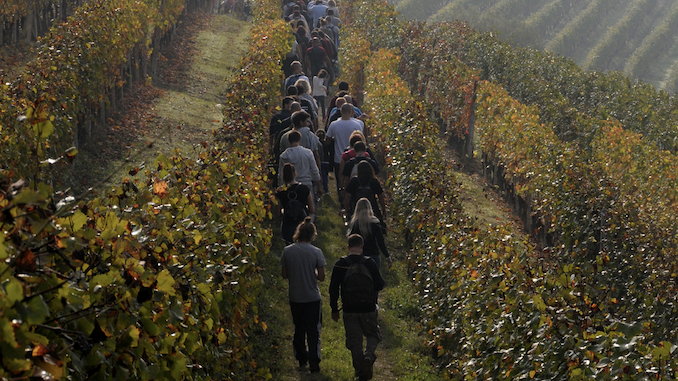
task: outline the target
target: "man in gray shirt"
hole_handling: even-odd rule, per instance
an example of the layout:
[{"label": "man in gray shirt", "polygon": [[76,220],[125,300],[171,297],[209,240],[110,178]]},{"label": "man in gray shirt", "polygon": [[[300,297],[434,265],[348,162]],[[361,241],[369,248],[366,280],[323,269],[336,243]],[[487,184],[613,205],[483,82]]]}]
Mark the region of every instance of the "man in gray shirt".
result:
[{"label": "man in gray shirt", "polygon": [[309,216],[297,228],[294,238],[295,243],[284,248],[281,259],[282,277],[289,280],[289,299],[295,330],[293,340],[294,354],[299,363],[300,369],[310,364],[309,370],[312,374],[320,371],[321,299],[318,282],[325,280],[325,269],[326,261],[321,250],[311,244],[317,235],[315,226]]},{"label": "man in gray shirt", "polygon": [[309,187],[309,189],[315,189],[318,198],[322,196],[322,185],[320,173],[316,160],[312,151],[300,145],[301,139],[301,134],[294,130],[289,133],[288,138],[290,145],[280,156],[279,165],[279,183],[283,184],[282,175],[282,170],[285,163],[290,163],[294,166],[297,173],[296,181],[301,183]]}]

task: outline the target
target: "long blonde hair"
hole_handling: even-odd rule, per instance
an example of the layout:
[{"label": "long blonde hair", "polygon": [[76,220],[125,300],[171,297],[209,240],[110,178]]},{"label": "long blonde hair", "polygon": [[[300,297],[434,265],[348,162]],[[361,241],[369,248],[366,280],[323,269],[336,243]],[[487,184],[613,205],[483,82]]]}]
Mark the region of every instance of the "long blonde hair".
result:
[{"label": "long blonde hair", "polygon": [[379,223],[379,219],[374,215],[370,201],[366,198],[363,197],[357,201],[356,206],[347,231],[347,236],[349,236],[354,227],[357,226],[360,233],[365,239],[372,233],[371,228],[372,230],[371,223]]}]

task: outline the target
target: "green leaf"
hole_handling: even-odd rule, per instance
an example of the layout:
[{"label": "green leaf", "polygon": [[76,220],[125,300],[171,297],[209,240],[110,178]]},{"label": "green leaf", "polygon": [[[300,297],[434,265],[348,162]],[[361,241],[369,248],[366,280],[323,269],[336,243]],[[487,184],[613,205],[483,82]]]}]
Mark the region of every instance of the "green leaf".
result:
[{"label": "green leaf", "polygon": [[670,345],[661,347],[655,347],[652,351],[652,356],[653,360],[657,361],[660,360],[668,360],[670,357],[670,351],[671,347],[669,342],[668,344]]},{"label": "green leaf", "polygon": [[23,289],[21,284],[16,278],[12,277],[3,285],[7,297],[10,301],[12,303],[23,300],[24,296]]},{"label": "green leaf", "polygon": [[12,204],[15,205],[33,204],[41,202],[45,200],[45,197],[41,194],[29,188],[25,188],[12,200]]},{"label": "green leaf", "polygon": [[113,283],[116,277],[116,273],[112,271],[109,272],[105,274],[103,274],[97,275],[93,277],[90,283],[90,291],[93,291],[95,286],[99,285],[105,288],[106,287]]},{"label": "green leaf", "polygon": [[138,328],[134,326],[129,326],[118,342],[117,348],[118,350],[137,347],[139,343],[140,332]]},{"label": "green leaf", "polygon": [[12,326],[11,322],[4,318],[0,317],[0,337],[6,342],[10,345],[14,347],[18,347],[19,345],[16,340],[13,326]]},{"label": "green leaf", "polygon": [[36,134],[38,134],[42,139],[47,138],[53,134],[55,130],[53,125],[51,121],[47,120],[47,121],[40,123],[35,124],[34,126],[34,130]]},{"label": "green leaf", "polygon": [[15,373],[24,372],[30,370],[31,366],[31,361],[26,359],[6,357],[3,356],[3,363],[8,371]]},{"label": "green leaf", "polygon": [[79,210],[78,210],[71,216],[70,217],[72,230],[75,232],[79,231],[87,222],[87,216]]},{"label": "green leaf", "polygon": [[175,281],[167,269],[164,269],[157,277],[157,289],[166,293],[170,295],[176,295],[176,290],[174,289]]},{"label": "green leaf", "polygon": [[25,314],[24,319],[28,324],[33,325],[42,324],[49,315],[49,309],[47,305],[41,295],[36,297],[31,298],[29,302],[25,307]]},{"label": "green leaf", "polygon": [[152,321],[152,319],[148,318],[141,318],[140,321],[144,329],[148,334],[148,335],[152,337],[157,336],[160,334],[160,330],[159,326]]},{"label": "green leaf", "polygon": [[4,232],[1,236],[0,234],[0,260],[4,260],[4,259],[8,258],[8,254],[4,243],[5,241],[5,237]]},{"label": "green leaf", "polygon": [[545,311],[547,307],[542,297],[538,294],[533,296],[533,301],[535,306],[540,312],[544,312]]}]

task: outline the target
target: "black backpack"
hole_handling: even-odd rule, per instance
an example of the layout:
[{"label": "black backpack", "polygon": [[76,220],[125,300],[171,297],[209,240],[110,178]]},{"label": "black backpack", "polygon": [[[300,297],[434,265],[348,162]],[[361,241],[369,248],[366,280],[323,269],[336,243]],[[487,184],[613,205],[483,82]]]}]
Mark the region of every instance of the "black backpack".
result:
[{"label": "black backpack", "polygon": [[303,221],[307,215],[305,205],[303,202],[297,199],[298,197],[297,191],[299,187],[299,184],[296,184],[288,188],[287,194],[288,200],[284,207],[284,212],[283,217],[286,222],[293,224],[297,224],[303,222]]},{"label": "black backpack", "polygon": [[369,182],[367,185],[363,185],[358,179],[358,186],[356,190],[354,198],[352,201],[351,210],[351,216],[359,199],[363,198],[367,198],[369,201],[373,209],[375,208],[376,202],[375,194]]},{"label": "black backpack", "polygon": [[374,309],[376,301],[376,292],[374,289],[374,283],[370,272],[364,262],[369,259],[363,256],[356,258],[356,262],[349,256],[343,257],[349,264],[344,277],[341,288],[341,293],[343,308],[351,310],[366,311]]}]

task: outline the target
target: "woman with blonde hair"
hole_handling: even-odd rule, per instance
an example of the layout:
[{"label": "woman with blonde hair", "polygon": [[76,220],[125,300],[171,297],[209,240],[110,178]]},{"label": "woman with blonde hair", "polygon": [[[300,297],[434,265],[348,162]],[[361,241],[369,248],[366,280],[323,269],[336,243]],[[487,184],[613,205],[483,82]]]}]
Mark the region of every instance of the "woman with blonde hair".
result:
[{"label": "woman with blonde hair", "polygon": [[380,251],[387,260],[389,269],[392,265],[392,260],[386,246],[380,221],[374,214],[370,202],[367,198],[360,198],[356,204],[355,211],[350,221],[347,236],[354,234],[358,234],[362,236],[364,240],[363,255],[370,257],[377,263],[377,267],[381,268],[381,262]]}]

